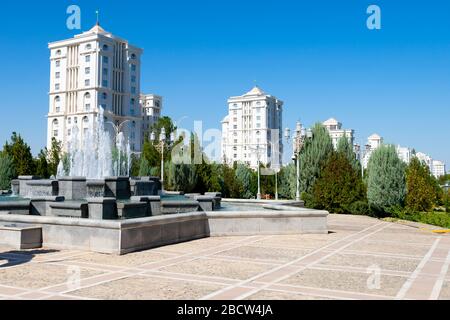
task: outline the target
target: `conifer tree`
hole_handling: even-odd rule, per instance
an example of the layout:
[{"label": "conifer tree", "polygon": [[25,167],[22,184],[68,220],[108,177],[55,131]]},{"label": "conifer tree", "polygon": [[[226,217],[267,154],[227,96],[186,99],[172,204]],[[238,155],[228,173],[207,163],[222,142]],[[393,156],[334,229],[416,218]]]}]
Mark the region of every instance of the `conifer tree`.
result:
[{"label": "conifer tree", "polygon": [[407,187],[406,202],[406,208],[412,212],[431,211],[437,200],[434,177],[432,177],[428,166],[420,161],[417,157],[413,157],[406,171],[406,183]]}]

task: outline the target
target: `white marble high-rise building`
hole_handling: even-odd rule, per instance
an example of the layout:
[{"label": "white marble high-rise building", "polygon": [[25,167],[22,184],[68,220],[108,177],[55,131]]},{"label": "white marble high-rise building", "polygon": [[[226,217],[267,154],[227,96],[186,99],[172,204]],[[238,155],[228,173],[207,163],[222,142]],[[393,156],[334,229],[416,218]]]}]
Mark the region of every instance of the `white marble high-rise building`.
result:
[{"label": "white marble high-rise building", "polygon": [[372,134],[368,139],[365,149],[363,157],[363,165],[364,169],[367,169],[369,161],[370,158],[374,150],[375,150],[380,147],[383,143],[383,138],[381,137],[377,134]]},{"label": "white marble high-rise building", "polygon": [[432,174],[437,178],[438,178],[445,175],[446,173],[445,163],[441,161],[437,160],[433,160],[432,165]]},{"label": "white marble high-rise building", "polygon": [[241,162],[246,164],[255,169],[258,167],[258,152],[261,164],[268,165],[273,169],[279,169],[282,164],[283,143],[282,136],[282,120],[283,102],[275,97],[264,93],[259,87],[255,86],[252,90],[241,96],[230,97],[228,100],[228,114],[222,122],[222,159],[224,163],[231,165],[235,162]]},{"label": "white marble high-rise building", "polygon": [[414,155],[414,151],[410,148],[406,147],[401,147],[399,144],[396,148],[397,154],[398,156],[404,163],[409,164],[411,160]]},{"label": "white marble high-rise building", "polygon": [[153,94],[141,94],[140,98],[140,102],[142,118],[142,133],[141,142],[143,146],[145,139],[146,134],[148,138],[149,131],[153,125],[158,121],[161,116],[161,112],[163,107],[163,97]]},{"label": "white marble high-rise building", "polygon": [[[50,83],[47,144],[49,148],[53,137],[62,142],[63,149],[67,151],[67,143],[70,139],[72,127],[76,124],[83,140],[83,132],[95,124],[100,106],[104,109],[105,122],[111,122],[118,126],[130,144],[132,151],[141,151],[141,113],[139,101],[140,95],[140,77],[142,49],[131,45],[126,41],[107,32],[97,23],[93,28],[70,39],[50,43],[48,47],[50,51]],[[113,134],[115,130],[113,126],[106,124],[107,129]]]},{"label": "white marble high-rise building", "polygon": [[342,123],[333,118],[329,119],[322,123],[327,129],[333,142],[333,145],[336,150],[339,139],[345,136],[346,136],[351,146],[353,146],[354,142],[354,130],[352,129],[342,129]]}]

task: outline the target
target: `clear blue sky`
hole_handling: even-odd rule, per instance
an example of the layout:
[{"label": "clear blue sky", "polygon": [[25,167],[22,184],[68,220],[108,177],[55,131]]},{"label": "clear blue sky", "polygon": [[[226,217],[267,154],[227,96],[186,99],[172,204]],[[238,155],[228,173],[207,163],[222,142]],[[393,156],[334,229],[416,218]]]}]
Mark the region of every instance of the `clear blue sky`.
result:
[{"label": "clear blue sky", "polygon": [[[0,142],[7,140],[13,130],[21,133],[36,154],[45,144],[49,62],[48,42],[71,37],[77,32],[66,29],[66,7],[71,4],[80,5],[82,12],[82,31],[88,30],[95,22],[95,9],[101,9],[101,24],[107,30],[144,49],[142,77],[142,92],[162,94],[165,99],[165,114],[177,119],[188,116],[183,122],[189,129],[193,120],[204,120],[204,126],[220,128],[220,122],[227,110],[226,100],[228,96],[243,94],[252,88],[255,80],[262,89],[285,101],[284,126],[294,127],[297,118],[308,125],[334,117],[356,131],[358,142],[365,142],[367,137],[376,131],[388,142],[409,146],[450,163],[450,2],[433,0],[425,2],[396,0],[263,1],[238,0],[170,1],[60,1],[3,1],[0,5],[0,89],[1,99]],[[371,4],[380,5],[382,12],[382,30],[372,32],[366,28],[366,9]]]}]

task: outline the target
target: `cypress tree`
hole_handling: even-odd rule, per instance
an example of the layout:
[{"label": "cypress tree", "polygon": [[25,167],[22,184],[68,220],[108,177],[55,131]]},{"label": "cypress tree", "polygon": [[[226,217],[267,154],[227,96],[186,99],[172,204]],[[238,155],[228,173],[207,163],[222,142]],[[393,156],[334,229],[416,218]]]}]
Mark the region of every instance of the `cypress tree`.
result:
[{"label": "cypress tree", "polygon": [[313,186],[317,178],[319,177],[321,169],[333,152],[334,150],[332,141],[328,131],[321,123],[317,123],[312,130],[313,136],[311,139],[306,139],[304,146],[300,154],[300,191],[311,195]]},{"label": "cypress tree", "polygon": [[414,157],[411,161],[407,169],[406,174],[407,195],[406,196],[406,208],[413,212],[428,211],[432,210],[437,200],[434,177],[432,177],[429,168],[426,164],[420,162],[418,158]]},{"label": "cypress tree", "polygon": [[17,176],[26,175],[33,175],[35,172],[34,164],[34,160],[31,152],[31,148],[25,142],[22,137],[15,132],[12,133],[11,139],[11,143],[7,143],[4,145],[3,152],[10,156],[13,162],[16,173]]},{"label": "cypress tree", "polygon": [[4,153],[0,152],[0,190],[8,190],[10,189],[11,181],[15,176],[16,174],[14,166],[13,159],[8,155]]},{"label": "cypress tree", "polygon": [[344,154],[354,169],[354,170],[359,172],[361,170],[361,166],[357,158],[352,145],[350,143],[345,133],[344,136],[339,139],[337,145],[337,152]]},{"label": "cypress tree", "polygon": [[374,151],[370,158],[368,166],[367,191],[367,197],[370,206],[381,213],[388,213],[394,207],[403,206],[406,194],[405,164],[398,157],[395,147],[391,145],[382,145]]}]

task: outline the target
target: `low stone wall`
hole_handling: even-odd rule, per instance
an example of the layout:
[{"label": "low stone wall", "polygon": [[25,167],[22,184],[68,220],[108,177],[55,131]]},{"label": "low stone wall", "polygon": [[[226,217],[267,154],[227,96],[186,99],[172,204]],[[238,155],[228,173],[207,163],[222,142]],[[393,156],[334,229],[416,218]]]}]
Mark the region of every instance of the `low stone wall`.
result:
[{"label": "low stone wall", "polygon": [[35,226],[31,226],[26,224],[22,225],[16,224],[4,224],[0,226],[0,245],[11,247],[15,249],[20,250],[40,248],[42,245],[42,231],[41,227]]},{"label": "low stone wall", "polygon": [[[264,211],[246,212],[198,212],[150,217],[137,219],[109,221],[104,220],[79,219],[56,217],[47,217],[12,215],[0,215],[0,224],[11,223],[17,223],[33,226],[37,225],[42,227],[43,245],[48,248],[89,250],[97,252],[113,254],[124,254],[140,250],[212,236],[258,235],[263,234],[279,234],[328,233],[327,222],[328,211],[302,210],[300,211],[280,211],[268,212]],[[103,208],[99,206],[98,214],[103,214]],[[104,201],[95,205],[104,205]]]}]

